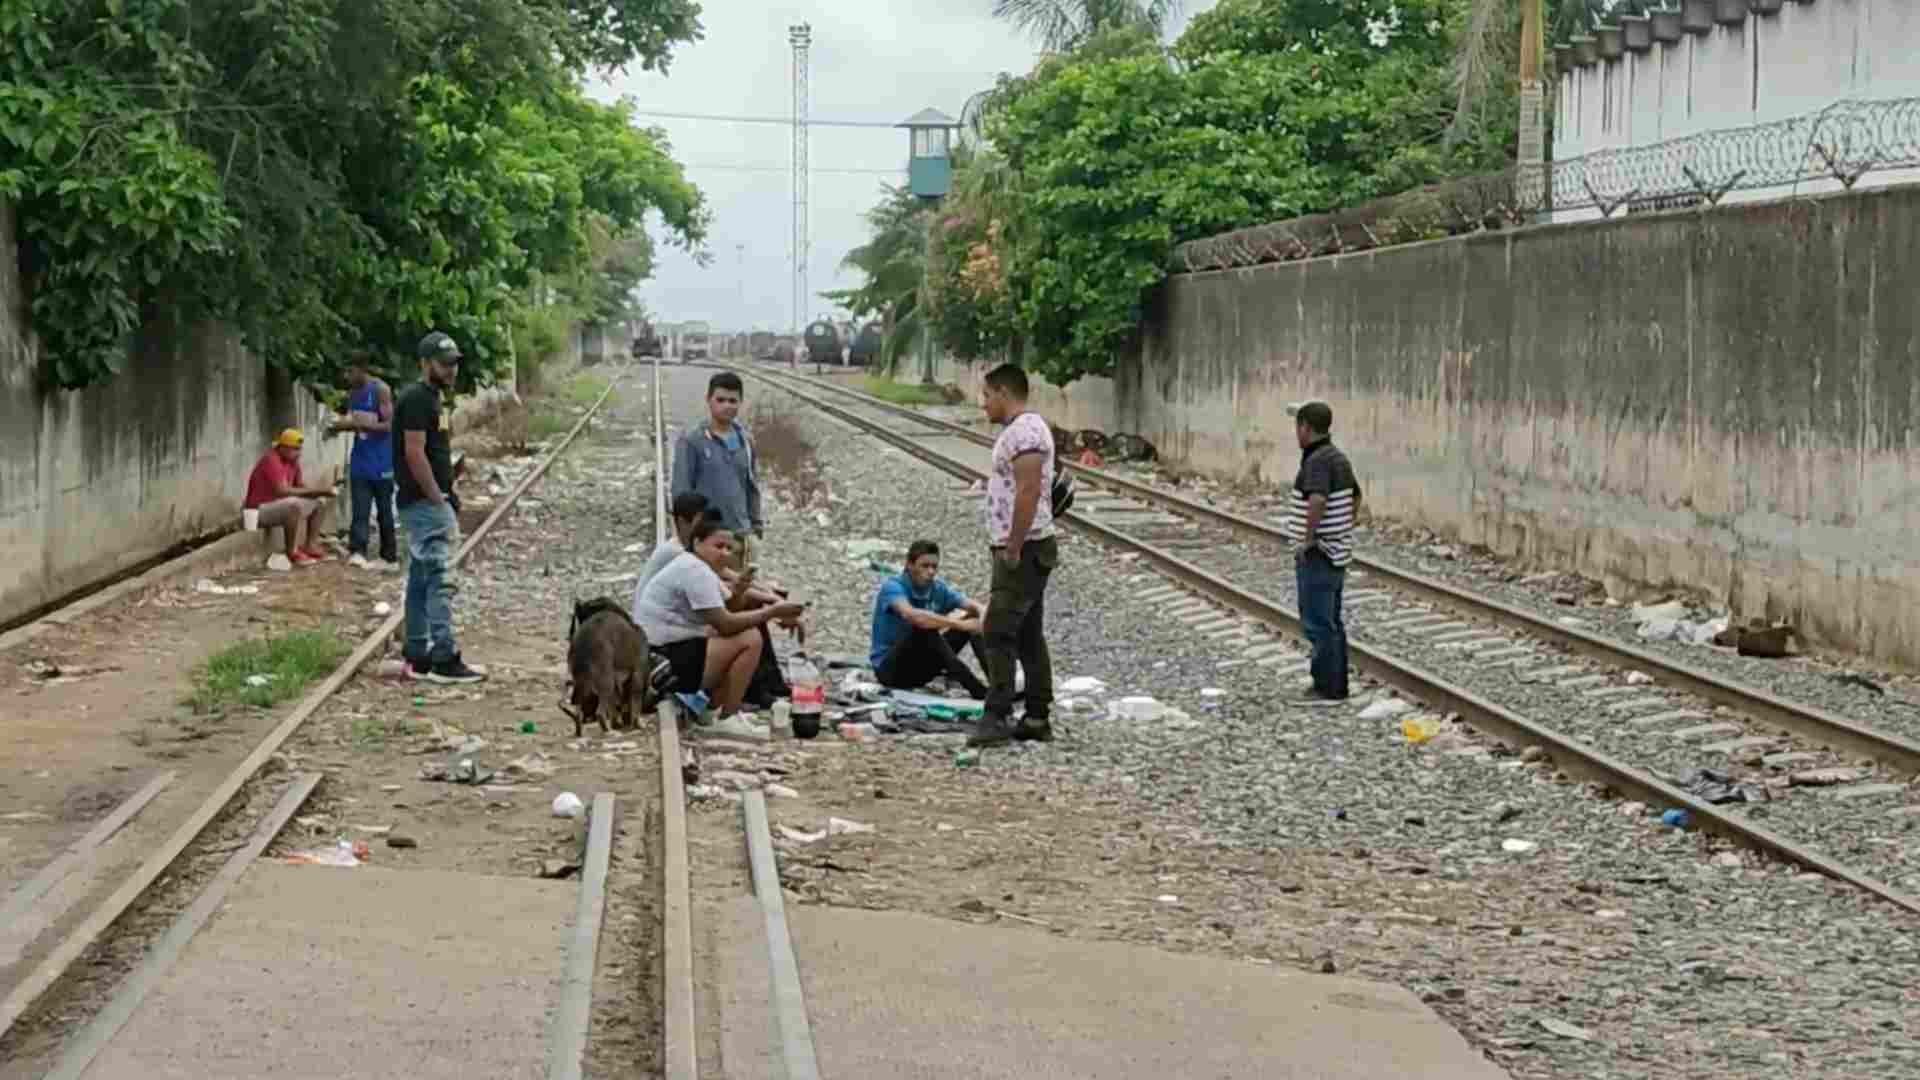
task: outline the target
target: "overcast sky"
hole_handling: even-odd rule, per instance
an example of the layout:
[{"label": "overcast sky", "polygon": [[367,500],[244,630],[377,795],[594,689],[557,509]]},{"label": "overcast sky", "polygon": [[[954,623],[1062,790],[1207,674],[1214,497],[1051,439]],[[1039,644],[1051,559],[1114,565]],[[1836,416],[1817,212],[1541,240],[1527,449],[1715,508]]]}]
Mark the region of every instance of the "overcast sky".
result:
[{"label": "overcast sky", "polygon": [[[990,17],[992,0],[860,0],[759,4],[737,0],[707,0],[702,41],[676,51],[668,74],[632,73],[597,80],[590,89],[599,98],[632,97],[641,110],[783,118],[791,116],[791,55],[787,27],[802,20],[812,25],[810,112],[815,120],[900,121],[928,106],[957,117],[970,94],[990,86],[998,72],[1026,72],[1036,56],[1033,45]],[[718,328],[792,328],[790,127],[642,116],[641,121],[664,129],[691,179],[704,192],[715,217],[706,246],[712,261],[702,268],[687,253],[661,245],[656,276],[643,287],[644,300],[658,320],[707,319]],[[878,200],[882,183],[903,181],[908,134],[889,128],[812,128],[808,319],[832,308],[818,293],[856,283],[839,265],[844,254],[868,236],[862,214]],[[1212,7],[1215,0],[1187,0],[1187,15]]]}]

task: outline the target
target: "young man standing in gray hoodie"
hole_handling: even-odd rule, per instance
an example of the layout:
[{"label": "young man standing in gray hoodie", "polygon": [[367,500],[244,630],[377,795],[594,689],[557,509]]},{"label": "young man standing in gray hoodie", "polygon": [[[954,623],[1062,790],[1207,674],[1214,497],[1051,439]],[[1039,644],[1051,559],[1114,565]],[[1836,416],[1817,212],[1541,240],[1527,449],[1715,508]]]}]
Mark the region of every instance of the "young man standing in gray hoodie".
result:
[{"label": "young man standing in gray hoodie", "polygon": [[672,496],[695,492],[706,497],[709,508],[718,511],[725,527],[735,534],[735,569],[743,572],[751,564],[749,532],[756,541],[764,537],[761,495],[758,487],[754,448],[748,429],[737,419],[743,396],[743,385],[739,375],[727,370],[714,375],[709,382],[706,399],[709,415],[707,424],[689,428],[678,438],[673,461]]}]

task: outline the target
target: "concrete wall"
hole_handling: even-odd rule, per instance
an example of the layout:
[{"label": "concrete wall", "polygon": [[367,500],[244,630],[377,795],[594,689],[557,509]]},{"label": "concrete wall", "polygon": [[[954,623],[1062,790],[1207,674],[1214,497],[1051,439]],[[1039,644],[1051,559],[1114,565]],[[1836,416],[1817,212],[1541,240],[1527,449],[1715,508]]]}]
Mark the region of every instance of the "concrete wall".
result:
[{"label": "concrete wall", "polygon": [[11,217],[0,208],[0,603],[0,620],[11,619],[191,538],[236,524],[248,470],[279,428],[298,425],[306,429],[308,467],[344,462],[344,441],[323,441],[324,413],[312,399],[247,354],[230,335],[214,327],[182,328],[160,323],[144,328],[131,344],[127,370],[107,384],[82,392],[44,394],[36,386],[37,355],[14,258]]},{"label": "concrete wall", "polygon": [[[1680,41],[1585,65],[1566,61],[1563,52],[1555,101],[1553,158],[1558,163],[1599,151],[1633,148],[1812,115],[1840,100],[1882,100],[1920,97],[1920,11],[1911,0],[1788,0],[1773,14],[1750,13],[1737,25],[1716,24],[1704,34],[1685,34]],[[1718,182],[1717,173],[1760,165],[1743,153],[1771,154],[1777,147],[1722,147],[1696,161],[1679,148],[1646,168],[1676,173],[1688,163]],[[1789,187],[1760,187],[1728,193],[1728,202],[1770,200],[1790,193],[1818,194],[1842,190],[1838,179],[1814,179]],[[1860,189],[1909,182],[1919,178],[1910,167],[1869,171],[1858,182]],[[1556,212],[1555,220],[1580,220],[1600,216],[1599,209]],[[1636,170],[1619,182],[1639,186],[1650,182],[1645,172]],[[1886,132],[1895,146],[1911,146],[1911,133]],[[1808,158],[1810,171],[1819,172],[1818,159]],[[1576,193],[1556,190],[1556,202]],[[1850,143],[1860,135],[1838,136]]]},{"label": "concrete wall", "polygon": [[1541,564],[1626,583],[1677,583],[1718,593],[1740,614],[1793,618],[1809,637],[1908,665],[1920,663],[1920,517],[1920,311],[1910,293],[1920,274],[1920,187],[1856,195],[1544,227],[1259,268],[1176,276],[1151,298],[1140,355],[1123,361],[1118,376],[1040,393],[1040,406],[1064,426],[1139,431],[1177,463],[1209,472],[1289,482],[1298,458],[1284,402],[1317,395],[1334,404],[1337,438],[1354,458],[1374,510]]}]

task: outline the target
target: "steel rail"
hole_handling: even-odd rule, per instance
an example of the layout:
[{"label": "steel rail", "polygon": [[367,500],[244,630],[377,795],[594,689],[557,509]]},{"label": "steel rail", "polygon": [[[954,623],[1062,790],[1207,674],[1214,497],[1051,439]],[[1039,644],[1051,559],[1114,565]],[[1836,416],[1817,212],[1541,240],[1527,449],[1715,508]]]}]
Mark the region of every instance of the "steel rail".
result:
[{"label": "steel rail", "polygon": [[[1703,829],[1861,889],[1910,912],[1920,915],[1920,899],[1824,854],[1729,813],[1623,761],[1481,697],[1434,674],[1360,643],[1349,643],[1357,668],[1408,696],[1457,713],[1472,726],[1509,742],[1542,747],[1568,772],[1603,782],[1619,792],[1649,804],[1685,809]],[[1302,634],[1297,612],[1238,587],[1147,542],[1074,512],[1064,522],[1111,546],[1134,552],[1180,583],[1227,606],[1297,637]],[[984,479],[982,471],[917,443],[909,437],[793,386],[791,379],[760,374],[791,395],[960,479]]]},{"label": "steel rail", "polygon": [[[67,972],[200,836],[276,752],[313,714],[383,647],[403,621],[404,611],[395,611],[385,618],[317,688],[304,697],[213,790],[170,837],[122,882],[121,886],[82,922],[55,944],[47,955],[0,999],[0,1036],[5,1034],[66,976]],[[617,376],[560,441],[498,504],[454,555],[449,565],[457,568],[509,513],[515,504],[571,446],[608,399],[619,381]]]},{"label": "steel rail", "polygon": [[[1388,584],[1429,601],[1497,622],[1518,625],[1527,633],[1592,659],[1643,671],[1681,690],[1746,713],[1760,724],[1854,756],[1870,756],[1907,775],[1920,775],[1920,743],[1852,721],[1814,706],[1793,702],[1761,689],[1734,682],[1721,675],[1595,633],[1562,625],[1535,613],[1357,553],[1353,563]],[[1289,543],[1284,533],[1275,527],[1105,470],[1067,462],[1075,474],[1091,483],[1172,511],[1224,526],[1245,537],[1269,543]],[[807,386],[825,388],[874,408],[989,446],[993,440],[972,428],[931,417],[860,392],[824,381],[806,380]],[[772,382],[789,377],[762,374]]]}]

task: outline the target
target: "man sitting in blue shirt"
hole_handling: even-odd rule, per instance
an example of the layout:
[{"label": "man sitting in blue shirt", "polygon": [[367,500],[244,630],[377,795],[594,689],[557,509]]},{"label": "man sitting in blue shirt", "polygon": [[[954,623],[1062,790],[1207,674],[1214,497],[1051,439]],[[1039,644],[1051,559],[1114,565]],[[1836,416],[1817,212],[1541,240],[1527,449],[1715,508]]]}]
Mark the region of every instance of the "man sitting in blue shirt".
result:
[{"label": "man sitting in blue shirt", "polygon": [[915,690],[944,675],[963,687],[976,700],[985,700],[988,688],[957,654],[971,643],[980,654],[981,620],[986,610],[937,577],[940,559],[939,545],[929,540],[917,540],[908,548],[905,572],[882,583],[874,601],[870,661],[881,685],[894,689]]}]

